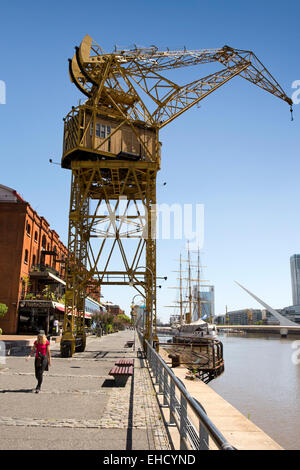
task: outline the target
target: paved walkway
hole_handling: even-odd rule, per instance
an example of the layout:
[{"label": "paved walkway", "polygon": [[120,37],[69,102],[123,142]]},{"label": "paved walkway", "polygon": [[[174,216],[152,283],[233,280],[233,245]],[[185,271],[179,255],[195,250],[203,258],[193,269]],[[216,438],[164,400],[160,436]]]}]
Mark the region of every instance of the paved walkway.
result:
[{"label": "paved walkway", "polygon": [[[135,348],[125,348],[125,343],[134,338],[134,332],[128,330],[100,338],[88,337],[85,353],[77,353],[71,358],[60,358],[59,344],[51,345],[52,357],[52,366],[44,375],[41,394],[31,393],[36,385],[33,358],[28,362],[22,357],[6,357],[6,364],[0,364],[0,449],[55,449],[134,450],[166,450],[170,448],[167,436],[148,370],[145,366],[143,359],[137,357],[137,343]],[[113,378],[107,374],[117,360],[123,358],[135,358],[134,376],[128,379],[125,387],[115,387]]]}]

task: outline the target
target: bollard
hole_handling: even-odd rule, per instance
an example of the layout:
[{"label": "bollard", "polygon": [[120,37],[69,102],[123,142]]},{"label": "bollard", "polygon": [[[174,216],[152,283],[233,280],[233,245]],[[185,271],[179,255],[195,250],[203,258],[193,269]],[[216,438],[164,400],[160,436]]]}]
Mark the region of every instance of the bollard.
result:
[{"label": "bollard", "polygon": [[167,356],[172,359],[172,368],[177,367],[181,366],[180,365],[180,355],[178,354],[171,354]]}]

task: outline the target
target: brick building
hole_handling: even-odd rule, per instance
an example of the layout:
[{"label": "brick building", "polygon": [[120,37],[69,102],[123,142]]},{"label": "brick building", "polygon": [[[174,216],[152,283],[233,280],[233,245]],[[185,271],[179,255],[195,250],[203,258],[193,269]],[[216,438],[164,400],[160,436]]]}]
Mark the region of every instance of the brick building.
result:
[{"label": "brick building", "polygon": [[111,302],[103,302],[102,304],[105,308],[107,312],[115,316],[123,314],[125,314],[124,310],[121,309],[120,306]]},{"label": "brick building", "polygon": [[58,234],[52,229],[45,218],[38,215],[36,211],[14,190],[0,184],[0,302],[7,305],[8,311],[4,318],[0,320],[0,326],[5,334],[13,334],[18,332],[19,322],[19,305],[21,300],[28,300],[39,292],[45,294],[45,289],[48,290],[47,294],[50,299],[50,292],[63,295],[59,285],[64,285],[63,279],[65,266],[64,261],[67,256],[67,249],[61,241]]}]

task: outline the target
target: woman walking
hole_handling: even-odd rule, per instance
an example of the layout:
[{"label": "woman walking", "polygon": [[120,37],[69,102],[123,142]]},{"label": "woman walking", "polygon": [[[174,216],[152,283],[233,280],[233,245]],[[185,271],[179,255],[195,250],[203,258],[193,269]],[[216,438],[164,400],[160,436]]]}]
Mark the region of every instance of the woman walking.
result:
[{"label": "woman walking", "polygon": [[38,382],[35,390],[36,394],[40,392],[41,386],[43,379],[43,374],[45,370],[48,370],[48,366],[51,366],[51,361],[50,344],[45,334],[44,330],[41,330],[38,335],[37,339],[34,343],[32,350],[28,357],[25,359],[28,360],[35,351],[35,375]]}]

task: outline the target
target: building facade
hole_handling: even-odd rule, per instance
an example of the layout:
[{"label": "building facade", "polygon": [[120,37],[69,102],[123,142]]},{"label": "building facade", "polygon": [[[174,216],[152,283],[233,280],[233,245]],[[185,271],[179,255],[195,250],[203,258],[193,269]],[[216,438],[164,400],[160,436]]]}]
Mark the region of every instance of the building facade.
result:
[{"label": "building facade", "polygon": [[264,320],[264,315],[262,310],[256,309],[240,309],[242,310],[230,311],[225,315],[220,315],[215,317],[215,323],[220,324],[241,325],[245,325],[256,324],[256,323]]},{"label": "building facade", "polygon": [[295,305],[291,306],[285,307],[279,311],[283,316],[285,316],[290,320],[300,324],[300,305]]},{"label": "building facade", "polygon": [[107,313],[109,313],[115,316],[123,314],[125,314],[124,310],[121,309],[120,306],[111,302],[102,302],[102,304],[105,308]]},{"label": "building facade", "polygon": [[300,254],[295,254],[290,257],[291,278],[292,288],[292,295],[293,305],[300,305]]},{"label": "building facade", "polygon": [[198,286],[194,286],[193,291],[193,297],[194,305],[193,310],[192,321],[196,321],[200,318],[208,321],[214,318],[215,306],[215,299],[214,286],[210,285],[201,285],[200,292],[198,292]]}]

